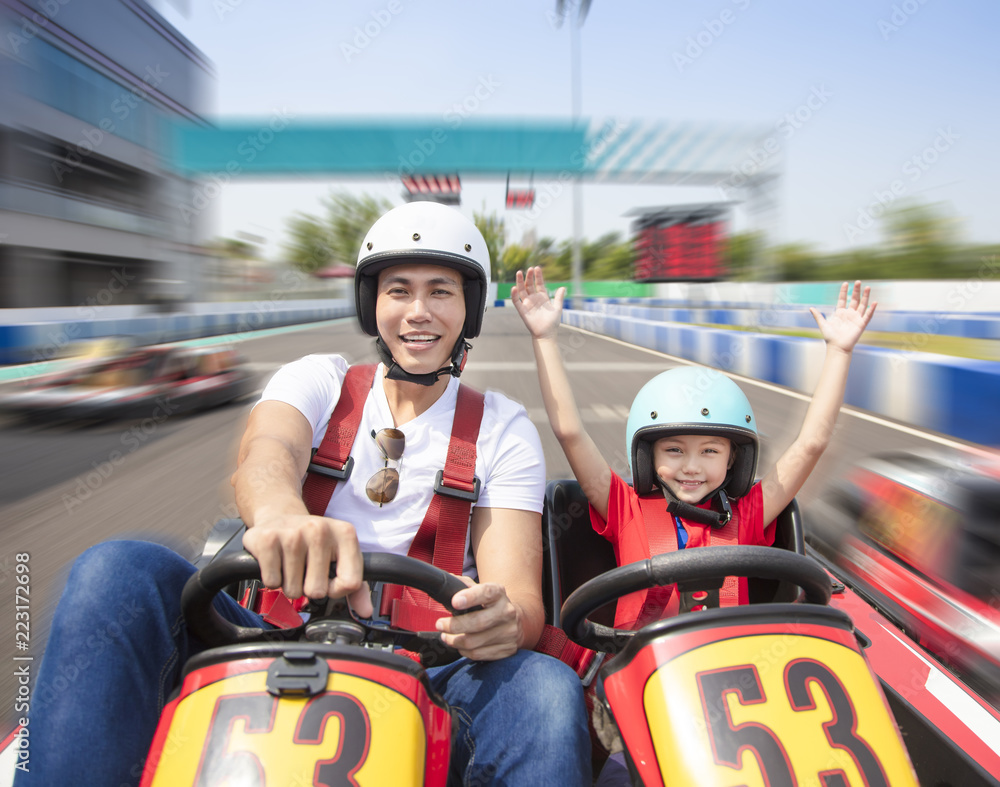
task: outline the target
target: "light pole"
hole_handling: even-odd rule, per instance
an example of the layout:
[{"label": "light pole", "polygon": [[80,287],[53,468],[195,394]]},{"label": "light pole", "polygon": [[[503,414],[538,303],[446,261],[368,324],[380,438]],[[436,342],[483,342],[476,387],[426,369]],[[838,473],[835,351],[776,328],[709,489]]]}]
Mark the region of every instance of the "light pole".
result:
[{"label": "light pole", "polygon": [[[571,51],[571,116],[574,124],[579,121],[581,113],[582,93],[580,70],[581,63],[580,50],[580,29],[588,12],[591,0],[557,0],[556,9],[559,25],[566,16],[566,5],[572,6],[576,13],[570,23]],[[573,228],[572,233],[572,263],[571,274],[572,278],[571,295],[578,298],[583,296],[581,243],[583,218],[582,209],[582,191],[581,174],[577,174],[573,180],[572,195]]]}]

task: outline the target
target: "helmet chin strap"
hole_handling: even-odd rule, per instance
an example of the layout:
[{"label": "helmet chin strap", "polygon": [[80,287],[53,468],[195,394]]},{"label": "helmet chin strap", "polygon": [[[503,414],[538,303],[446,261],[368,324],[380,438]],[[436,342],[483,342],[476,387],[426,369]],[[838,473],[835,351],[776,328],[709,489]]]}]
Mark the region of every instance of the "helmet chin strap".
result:
[{"label": "helmet chin strap", "polygon": [[457,341],[451,357],[451,364],[432,373],[414,374],[406,371],[395,360],[380,336],[376,340],[376,351],[380,359],[385,365],[387,369],[387,379],[413,383],[431,387],[436,384],[441,376],[449,374],[455,377],[460,377],[465,365],[468,355],[468,351],[472,346],[464,339],[464,332]]},{"label": "helmet chin strap", "polygon": [[660,487],[667,502],[667,513],[698,523],[708,525],[714,528],[720,528],[727,524],[732,518],[732,509],[727,495],[723,488],[724,484],[699,501],[701,505],[708,500],[718,498],[720,511],[712,509],[704,509],[679,500],[673,493],[668,485],[656,474],[656,482]]}]

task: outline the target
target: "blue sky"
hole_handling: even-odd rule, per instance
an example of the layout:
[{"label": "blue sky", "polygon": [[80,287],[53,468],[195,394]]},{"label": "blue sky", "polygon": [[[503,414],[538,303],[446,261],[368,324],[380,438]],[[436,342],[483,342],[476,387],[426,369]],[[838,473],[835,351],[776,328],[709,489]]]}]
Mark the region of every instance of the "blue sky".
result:
[{"label": "blue sky", "polygon": [[[908,200],[936,203],[955,223],[962,241],[1000,242],[1000,158],[996,154],[1000,115],[1000,50],[994,37],[1000,26],[1000,4],[983,0],[882,0],[657,2],[594,0],[581,32],[582,116],[735,123],[770,128],[784,143],[783,171],[775,214],[755,217],[736,211],[734,229],[760,225],[781,242],[804,242],[829,251],[879,243],[880,203],[901,205]],[[208,103],[214,116],[264,117],[281,108],[298,118],[339,115],[442,118],[487,79],[495,87],[476,109],[477,117],[570,117],[570,33],[553,22],[555,0],[512,0],[490,3],[453,0],[381,0],[347,3],[306,0],[278,4],[264,0],[191,0],[186,18],[162,0],[157,8],[214,62],[218,74]],[[319,199],[333,188],[380,194],[400,203],[400,190],[382,180],[243,182],[228,186],[213,212],[211,234],[251,233],[267,239],[267,257],[278,257],[287,217],[296,210],[318,213]],[[592,185],[583,187],[584,235],[590,239],[611,230],[630,231],[626,212],[634,207],[718,200],[724,195],[714,188]],[[504,182],[463,179],[463,211],[494,210],[507,218],[512,242],[531,226],[540,237],[568,238],[573,225],[569,190],[532,220],[504,209]]]}]

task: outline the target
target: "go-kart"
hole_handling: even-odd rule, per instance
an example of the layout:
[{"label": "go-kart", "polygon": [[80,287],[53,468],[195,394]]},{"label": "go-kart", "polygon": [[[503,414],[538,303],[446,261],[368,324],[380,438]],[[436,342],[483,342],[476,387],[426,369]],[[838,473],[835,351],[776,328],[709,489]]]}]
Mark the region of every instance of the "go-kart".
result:
[{"label": "go-kart", "polygon": [[[839,581],[819,557],[806,554],[803,524],[795,501],[778,517],[775,548],[712,547],[658,556],[638,564],[616,568],[612,546],[591,529],[586,501],[576,481],[553,481],[547,487],[543,520],[544,562],[543,588],[549,623],[562,627],[578,644],[601,652],[584,683],[593,691],[597,733],[606,750],[622,748],[634,784],[653,785],[983,785],[1000,785],[1000,715],[879,611]],[[389,650],[403,647],[441,665],[451,655],[435,633],[404,632],[357,620],[343,602],[307,606],[308,620],[294,629],[268,630],[235,628],[214,614],[210,599],[220,591],[244,598],[243,582],[255,578],[253,560],[241,553],[241,522],[223,519],[212,533],[185,596],[185,615],[199,637],[214,647],[187,663],[181,687],[163,713],[141,784],[446,784],[450,752],[451,712],[429,685],[421,664]],[[614,598],[647,587],[678,583],[682,610],[711,605],[687,603],[715,589],[727,574],[750,576],[750,606],[694,610],[631,632],[613,629]],[[393,555],[366,555],[365,578],[413,585],[445,605],[464,584],[426,564]]]},{"label": "go-kart", "polygon": [[[423,665],[444,664],[458,656],[443,644],[436,632],[415,633],[371,624],[354,616],[345,601],[309,602],[307,622],[293,629],[268,629],[239,627],[222,618],[211,604],[218,592],[261,577],[256,560],[245,551],[226,553],[199,570],[185,586],[182,602],[189,629],[212,647],[187,661],[179,691],[163,711],[144,771],[141,787],[223,784],[380,785],[385,784],[446,785],[452,730],[451,710],[430,686],[421,663],[391,651],[403,647],[421,657]],[[452,595],[465,587],[459,579],[419,560],[391,554],[364,554],[364,577],[370,582],[391,582],[417,588],[450,609]]]},{"label": "go-kart", "polygon": [[[824,569],[808,557],[767,547],[721,546],[664,554],[610,571],[576,589],[561,608],[567,634],[580,645],[616,655],[600,672],[596,688],[597,701],[619,730],[634,780],[644,785],[754,783],[789,785],[822,778],[829,784],[917,784],[902,741],[864,657],[848,616],[827,606],[832,586]],[[636,632],[611,628],[588,620],[587,616],[607,603],[634,591],[678,583],[678,593],[707,596],[726,576],[744,576],[791,582],[804,589],[804,603],[706,609],[653,623]]]},{"label": "go-kart", "polygon": [[[805,551],[802,519],[795,501],[777,519],[776,547],[708,547],[662,555],[617,568],[610,545],[591,530],[585,499],[576,481],[554,481],[546,488],[546,595],[559,624],[576,643],[610,655],[599,668],[593,690],[597,733],[607,750],[622,748],[634,785],[876,785],[880,784],[981,785],[1000,784],[1000,715]],[[615,630],[612,625],[615,599],[632,592],[677,583],[681,609],[695,610],[649,624],[638,631]],[[710,598],[726,576],[749,576],[750,606],[711,608]]]},{"label": "go-kart", "polygon": [[[301,611],[304,622],[295,628],[246,628],[223,619],[211,603],[223,591],[239,598],[261,578],[257,561],[241,548],[242,521],[219,520],[182,595],[183,614],[192,633],[211,647],[186,662],[180,687],[164,708],[143,771],[140,787],[177,787],[181,785],[411,785],[445,787],[451,751],[452,711],[430,685],[424,667],[445,665],[458,657],[458,652],[443,644],[439,632],[412,632],[355,617],[345,600],[310,601]],[[370,583],[390,583],[419,589],[456,615],[475,610],[454,611],[450,599],[466,585],[458,578],[420,560],[387,553],[364,553],[364,579]],[[19,727],[0,744],[0,785],[12,784],[19,745]]]},{"label": "go-kart", "polygon": [[73,364],[68,368],[8,386],[0,395],[0,413],[32,422],[96,421],[159,418],[220,406],[249,395],[255,388],[257,376],[235,351],[216,347],[194,347],[182,345],[156,345],[121,351],[110,356]]},{"label": "go-kart", "polygon": [[810,546],[836,566],[837,575],[848,579],[863,595],[995,706],[1000,706],[1000,463],[994,452],[897,452],[870,456],[857,464],[808,510]]}]

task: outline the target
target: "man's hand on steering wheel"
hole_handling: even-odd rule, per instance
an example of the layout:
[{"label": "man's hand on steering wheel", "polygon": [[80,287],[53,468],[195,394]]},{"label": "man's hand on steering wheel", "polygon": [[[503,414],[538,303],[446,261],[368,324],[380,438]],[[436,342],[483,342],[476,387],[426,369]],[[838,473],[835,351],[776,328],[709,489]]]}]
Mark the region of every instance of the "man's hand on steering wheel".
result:
[{"label": "man's hand on steering wheel", "polygon": [[[344,641],[336,637],[339,645],[373,643],[403,648],[419,653],[423,664],[448,664],[462,654],[444,644],[439,633],[432,631],[420,632],[366,622],[339,604],[330,605],[313,615],[308,622],[294,628],[272,628],[239,625],[226,619],[214,605],[214,598],[233,583],[260,579],[260,567],[256,558],[246,550],[218,556],[193,574],[184,586],[181,599],[182,614],[192,634],[210,647],[260,642],[305,640],[330,643],[328,623],[332,621],[349,622],[347,629],[340,632]],[[387,553],[362,554],[362,572],[366,580],[400,585],[422,591],[458,618],[467,612],[452,605],[455,596],[464,592],[467,582],[430,564],[411,557]],[[470,614],[479,611],[479,606],[468,608]],[[316,629],[316,637],[310,637],[310,629]]]},{"label": "man's hand on steering wheel", "polygon": [[511,602],[502,586],[494,583],[477,584],[467,576],[459,577],[469,588],[455,594],[451,602],[456,610],[470,609],[478,605],[483,608],[457,617],[442,617],[437,622],[437,630],[442,633],[443,642],[459,651],[462,656],[481,661],[497,660],[515,654],[522,635],[522,624],[515,605]]},{"label": "man's hand on steering wheel", "polygon": [[[336,519],[305,514],[287,514],[264,516],[258,514],[255,524],[243,536],[243,547],[259,561],[262,585],[271,589],[281,589],[289,599],[295,599],[304,595],[315,599],[348,597],[350,604],[360,617],[370,617],[373,613],[369,588],[362,580],[363,570],[362,557],[355,529],[350,523]],[[336,576],[329,577],[330,564],[336,562]]]}]

